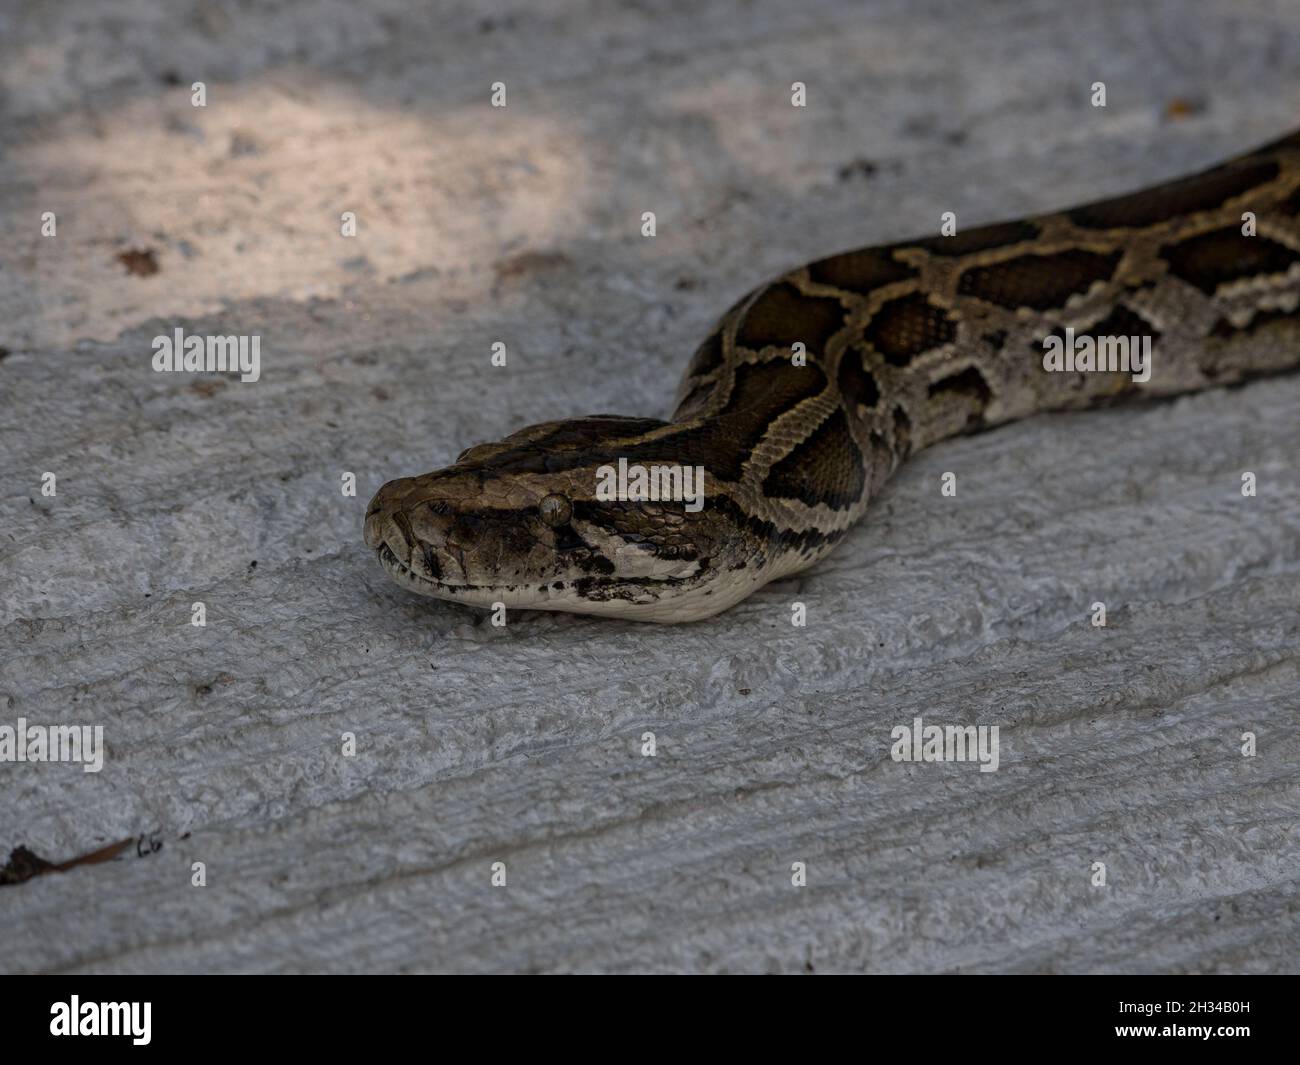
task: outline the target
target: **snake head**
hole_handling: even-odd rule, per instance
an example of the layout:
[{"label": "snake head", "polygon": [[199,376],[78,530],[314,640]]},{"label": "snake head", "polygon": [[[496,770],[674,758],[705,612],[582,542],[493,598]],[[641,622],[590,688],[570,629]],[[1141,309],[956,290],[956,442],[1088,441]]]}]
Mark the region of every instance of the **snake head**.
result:
[{"label": "snake head", "polygon": [[[450,467],[384,484],[368,506],[363,537],[391,578],[410,591],[474,606],[560,610],[669,622],[705,617],[726,608],[752,590],[750,559],[753,543],[739,539],[736,515],[725,497],[712,498],[710,473],[695,458],[707,451],[676,424],[604,415],[531,426],[499,442],[471,447]],[[669,469],[691,470],[691,482],[675,481],[682,498],[619,498],[619,469],[627,471],[621,487],[635,483],[636,469]]]}]

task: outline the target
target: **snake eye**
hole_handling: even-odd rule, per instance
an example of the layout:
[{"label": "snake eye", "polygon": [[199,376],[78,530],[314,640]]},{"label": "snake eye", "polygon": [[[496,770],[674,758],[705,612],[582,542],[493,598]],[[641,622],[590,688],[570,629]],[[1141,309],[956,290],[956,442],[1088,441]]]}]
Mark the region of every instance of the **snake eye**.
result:
[{"label": "snake eye", "polygon": [[553,493],[542,498],[539,504],[539,511],[541,519],[546,525],[555,528],[565,525],[570,521],[572,514],[572,507],[570,501],[564,495]]}]

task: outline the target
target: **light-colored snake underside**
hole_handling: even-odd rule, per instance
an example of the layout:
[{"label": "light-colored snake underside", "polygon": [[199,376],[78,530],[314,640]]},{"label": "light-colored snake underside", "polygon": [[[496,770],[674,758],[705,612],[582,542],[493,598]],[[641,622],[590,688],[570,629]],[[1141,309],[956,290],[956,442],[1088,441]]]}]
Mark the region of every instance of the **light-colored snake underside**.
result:
[{"label": "light-colored snake underside", "polygon": [[[384,484],[369,506],[364,537],[392,578],[416,592],[475,605],[564,610],[665,622],[701,619],[731,606],[769,581],[809,567],[842,539],[906,456],[939,440],[1047,411],[1088,408],[1134,398],[1166,396],[1293,369],[1300,364],[1300,138],[1300,132],[1208,171],[1136,193],[1052,214],[840,254],[800,267],[746,295],[726,313],[691,359],[670,421],[602,415],[536,425],[464,452],[453,467]],[[1050,372],[1044,368],[1044,340],[1068,337],[1150,337],[1152,364],[1147,382],[1121,372]],[[704,469],[704,504],[695,512],[680,500],[608,499],[597,493],[601,472],[622,459],[631,464]]]}]

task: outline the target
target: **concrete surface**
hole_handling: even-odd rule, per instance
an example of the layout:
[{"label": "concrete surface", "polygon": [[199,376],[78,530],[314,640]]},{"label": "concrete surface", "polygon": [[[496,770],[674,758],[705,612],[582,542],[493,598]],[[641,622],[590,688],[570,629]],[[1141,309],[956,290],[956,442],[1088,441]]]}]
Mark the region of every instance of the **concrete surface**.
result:
[{"label": "concrete surface", "polygon": [[[54,862],[149,832],[163,849],[0,888],[0,969],[8,971],[1294,971],[1300,958],[1300,485],[1300,379],[1282,379],[1145,408],[1045,418],[941,446],[909,462],[856,533],[821,567],[695,627],[654,628],[560,615],[518,615],[502,630],[468,610],[410,596],[389,583],[359,539],[364,504],[381,481],[449,463],[463,447],[542,419],[598,412],[663,416],[693,345],[732,300],[772,273],[842,248],[931,232],[944,209],[970,225],[1115,193],[1206,164],[1291,129],[1300,110],[1300,8],[1277,2],[745,4],[470,4],[439,16],[409,2],[339,3],[246,8],[235,3],[8,5],[0,15],[0,466],[1,722],[103,725],[107,760],[98,775],[69,764],[0,763],[0,852],[22,844]],[[258,383],[150,371],[152,337],[185,331],[262,336]],[[891,730],[919,716],[927,723],[999,725],[1001,767],[893,762]],[[808,108],[789,106],[794,80],[808,83]],[[358,236],[339,236],[341,212],[358,213]],[[191,107],[189,84],[207,82],[207,108]],[[658,236],[640,237],[641,212],[657,212]],[[507,108],[488,106],[493,81],[507,84]],[[940,497],[942,472],[958,473],[958,496]],[[495,340],[508,344],[507,368],[488,365]],[[1108,83],[1108,107],[1088,105],[1096,80]]]}]

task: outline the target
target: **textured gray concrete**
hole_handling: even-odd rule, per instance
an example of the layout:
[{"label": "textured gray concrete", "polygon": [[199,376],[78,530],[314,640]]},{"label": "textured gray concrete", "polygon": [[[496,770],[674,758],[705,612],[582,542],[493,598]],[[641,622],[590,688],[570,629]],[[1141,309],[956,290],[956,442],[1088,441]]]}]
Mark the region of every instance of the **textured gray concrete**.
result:
[{"label": "textured gray concrete", "polygon": [[[1121,191],[1208,163],[1293,128],[1300,109],[1300,10],[1290,3],[961,3],[636,5],[470,5],[444,18],[395,1],[286,5],[256,16],[235,3],[8,5],[0,15],[0,419],[0,721],[103,725],[105,768],[0,762],[0,850],[23,844],[56,862],[139,833],[156,833],[163,850],[0,888],[0,968],[10,971],[683,970],[870,971],[1279,971],[1300,968],[1300,484],[1300,379],[1290,378],[1143,408],[1045,418],[940,446],[908,463],[859,530],[827,562],[712,621],[679,629],[522,613],[498,630],[474,612],[409,596],[389,583],[359,540],[364,503],[383,480],[448,463],[462,448],[536,420],[602,411],[663,416],[692,346],[733,299],[770,274],[837,249],[930,232],[944,209],[971,225]],[[150,339],[174,330],[262,335],[258,384],[150,371]],[[1000,726],[1001,767],[893,762],[891,730],[914,719]],[[148,249],[159,272],[130,274],[118,254]],[[491,82],[507,83],[507,109],[487,106]],[[809,107],[789,106],[793,80],[808,83]],[[508,344],[508,368],[487,364],[494,340]],[[193,80],[208,82],[208,107],[189,104]],[[345,210],[358,212],[358,237],[338,235]],[[657,212],[659,236],[638,235],[645,210]],[[1096,80],[1109,87],[1104,111],[1087,102]],[[41,212],[57,213],[57,237],[40,236]],[[1088,624],[1093,602],[1107,603],[1107,627]],[[939,495],[944,471],[957,473],[957,497]],[[207,627],[190,626],[192,602],[206,603]]]}]

